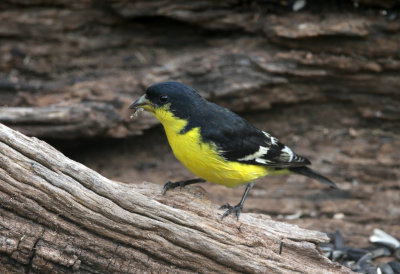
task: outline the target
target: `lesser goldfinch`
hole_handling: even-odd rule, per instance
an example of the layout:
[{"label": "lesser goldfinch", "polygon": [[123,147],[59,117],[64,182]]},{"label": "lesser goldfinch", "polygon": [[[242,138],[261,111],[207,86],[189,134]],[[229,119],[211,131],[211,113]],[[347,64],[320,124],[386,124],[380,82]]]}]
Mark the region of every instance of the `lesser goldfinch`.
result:
[{"label": "lesser goldfinch", "polygon": [[190,86],[177,82],[160,82],[149,87],[144,94],[129,107],[135,111],[143,109],[149,112],[159,120],[163,126],[174,155],[187,168],[200,178],[172,183],[168,182],[164,186],[163,193],[172,188],[207,181],[229,187],[234,187],[244,184],[248,184],[240,202],[235,207],[228,204],[222,206],[221,209],[227,209],[222,216],[222,219],[232,213],[238,218],[248,193],[253,186],[255,180],[268,175],[286,174],[297,173],[317,180],[327,184],[333,188],[337,188],[335,183],[307,167],[311,163],[307,158],[297,155],[288,147],[282,144],[279,140],[268,133],[257,128],[241,117],[227,109],[204,99]]}]

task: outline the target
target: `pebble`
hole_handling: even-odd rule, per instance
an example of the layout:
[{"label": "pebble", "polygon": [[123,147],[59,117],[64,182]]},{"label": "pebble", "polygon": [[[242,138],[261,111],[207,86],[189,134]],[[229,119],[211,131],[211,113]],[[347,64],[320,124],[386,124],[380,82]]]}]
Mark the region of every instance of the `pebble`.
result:
[{"label": "pebble", "polygon": [[[400,242],[394,237],[379,229],[375,229],[374,234],[370,236],[370,241],[373,245],[363,248],[358,248],[346,246],[344,239],[340,231],[336,231],[330,236],[331,240],[329,244],[320,244],[319,246],[325,256],[334,261],[338,262],[344,266],[349,268],[355,272],[369,274],[400,274]],[[386,263],[377,264],[374,260],[381,257],[391,258],[392,260],[388,259]]]}]

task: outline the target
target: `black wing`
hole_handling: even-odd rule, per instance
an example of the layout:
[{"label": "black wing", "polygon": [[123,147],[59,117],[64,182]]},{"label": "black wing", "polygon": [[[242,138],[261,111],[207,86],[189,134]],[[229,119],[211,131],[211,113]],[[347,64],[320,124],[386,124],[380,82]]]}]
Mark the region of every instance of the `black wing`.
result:
[{"label": "black wing", "polygon": [[267,133],[256,128],[244,119],[227,109],[221,107],[212,103],[208,103],[207,113],[202,113],[203,121],[192,121],[189,118],[188,130],[200,123],[201,134],[203,141],[214,143],[217,147],[221,156],[230,161],[234,161],[243,163],[269,166],[279,168],[283,168],[303,166],[311,164],[309,160],[296,154],[288,147],[282,144],[279,140]]}]

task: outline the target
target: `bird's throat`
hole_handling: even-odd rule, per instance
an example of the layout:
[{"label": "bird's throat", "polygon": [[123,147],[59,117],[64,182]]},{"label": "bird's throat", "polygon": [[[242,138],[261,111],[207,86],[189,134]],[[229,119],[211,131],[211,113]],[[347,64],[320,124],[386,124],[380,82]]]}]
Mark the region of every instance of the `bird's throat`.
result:
[{"label": "bird's throat", "polygon": [[158,108],[153,111],[152,113],[159,121],[163,126],[166,132],[167,136],[168,137],[173,134],[179,134],[183,128],[185,128],[188,122],[188,121],[179,118],[175,116],[174,115],[167,107],[161,107],[163,108]]}]

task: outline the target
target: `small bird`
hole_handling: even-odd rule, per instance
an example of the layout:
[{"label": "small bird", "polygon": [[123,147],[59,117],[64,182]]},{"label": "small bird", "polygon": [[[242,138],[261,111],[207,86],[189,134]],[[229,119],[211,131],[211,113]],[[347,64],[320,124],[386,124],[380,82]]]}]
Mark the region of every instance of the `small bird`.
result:
[{"label": "small bird", "polygon": [[204,99],[191,87],[182,83],[170,81],[155,84],[149,87],[144,94],[128,108],[135,110],[133,117],[140,110],[146,110],[156,117],[163,126],[175,157],[188,169],[199,178],[176,182],[168,182],[164,185],[163,194],[170,189],[207,181],[233,188],[239,185],[248,184],[240,202],[236,205],[225,204],[219,209],[227,209],[222,216],[222,218],[234,213],[238,219],[243,207],[244,202],[255,180],[268,175],[289,174],[300,174],[327,184],[332,188],[337,188],[335,183],[306,166],[312,164],[307,158],[297,155],[288,147],[282,144],[279,140],[268,133],[257,128],[241,117],[227,109]]}]

